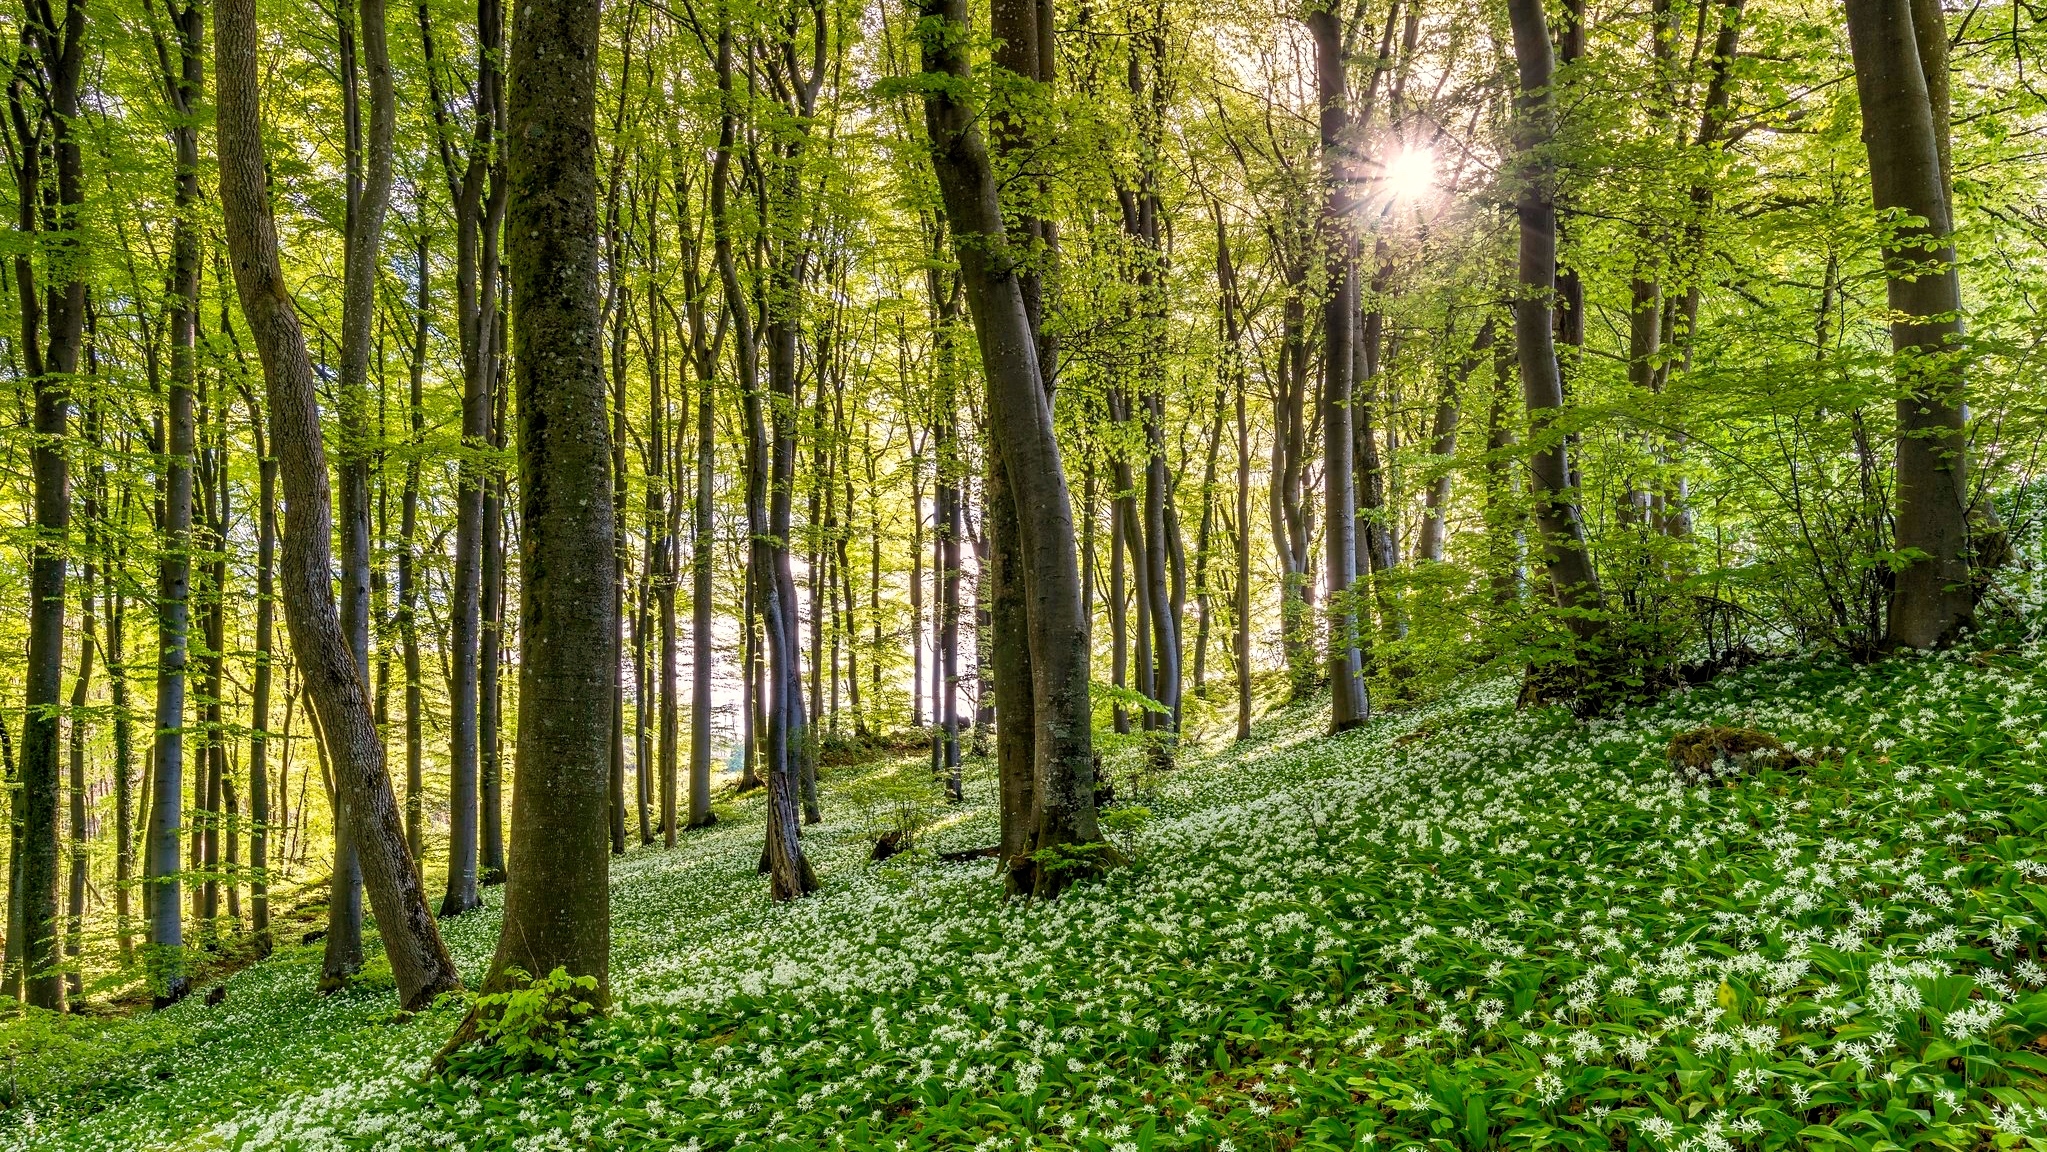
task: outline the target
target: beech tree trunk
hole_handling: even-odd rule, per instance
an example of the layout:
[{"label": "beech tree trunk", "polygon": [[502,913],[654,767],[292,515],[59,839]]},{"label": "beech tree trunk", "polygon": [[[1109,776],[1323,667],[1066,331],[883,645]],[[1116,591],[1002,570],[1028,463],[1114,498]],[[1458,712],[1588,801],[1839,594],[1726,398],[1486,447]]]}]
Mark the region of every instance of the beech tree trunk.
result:
[{"label": "beech tree trunk", "polygon": [[[992,679],[1001,834],[999,851],[1004,862],[1028,853],[1035,819],[1035,742],[1033,673],[1016,492],[1011,487],[1000,441],[989,437],[986,450],[983,521],[988,554],[982,598],[988,616],[986,664]],[[1056,74],[1056,47],[1051,0],[992,0],[989,27],[995,39],[993,64],[1049,98]],[[1017,276],[1039,367],[1040,380],[1049,394],[1056,378],[1057,343],[1043,325],[1047,280],[1057,257],[1057,235],[1052,221],[1041,216],[1033,199],[1014,215],[1033,248]],[[1028,124],[1004,113],[994,123],[992,146],[998,152],[1031,147]],[[1088,589],[1083,590],[1082,620],[1091,623]]]},{"label": "beech tree trunk", "polygon": [[1033,855],[1009,860],[1009,890],[1054,896],[1077,876],[1076,869],[1042,867],[1034,855],[1050,849],[1097,843],[1088,682],[1088,648],[1071,504],[1018,272],[1018,253],[1009,245],[993,170],[971,107],[960,98],[972,75],[966,54],[967,0],[921,0],[919,36],[922,69],[951,79],[923,90],[932,158],[981,352],[990,436],[1003,444],[1003,463],[1017,509],[1033,680],[1035,832],[1030,843]]},{"label": "beech tree trunk", "polygon": [[[731,158],[738,132],[732,94],[735,69],[730,12],[721,15],[714,62],[724,103],[710,189],[717,265],[733,327],[743,422],[747,435],[746,502],[750,540],[747,579],[767,652],[763,676],[753,691],[752,708],[763,723],[756,726],[769,794],[766,857],[769,867],[771,896],[780,902],[815,892],[818,882],[800,844],[800,786],[807,734],[802,687],[794,579],[789,564],[790,499],[794,457],[795,317],[770,313],[762,336],[757,339],[748,291],[739,278],[728,206]],[[768,387],[775,391],[773,413],[764,412],[759,353],[763,341],[769,346]],[[792,287],[785,267],[777,286],[783,295]],[[788,205],[786,179],[779,191]],[[822,77],[821,59],[812,77]],[[813,100],[816,88],[805,86]]]},{"label": "beech tree trunk", "polygon": [[[259,471],[257,568],[256,579],[255,669],[253,674],[250,746],[250,853],[253,932],[258,954],[267,955],[272,946],[269,892],[271,800],[268,777],[269,718],[272,692],[275,613],[276,486],[277,460],[268,450],[263,415],[253,390],[244,386]],[[410,671],[416,684],[416,664]],[[288,803],[287,795],[278,798]]]},{"label": "beech tree trunk", "polygon": [[218,0],[214,43],[220,76],[217,122],[221,207],[239,295],[268,383],[271,444],[277,453],[287,510],[282,542],[283,598],[296,660],[329,744],[345,821],[352,825],[366,882],[403,1005],[417,1008],[460,982],[428,908],[416,866],[406,849],[400,815],[370,708],[364,677],[338,619],[331,576],[331,511],[313,368],[280,266],[276,229],[266,187],[257,60],[257,32],[253,0]]},{"label": "beech tree trunk", "polygon": [[502,482],[473,459],[486,446],[502,447],[503,435],[494,416],[503,341],[500,306],[500,232],[507,202],[500,137],[504,110],[502,54],[504,16],[501,0],[477,0],[477,67],[466,156],[455,148],[450,102],[440,86],[429,6],[417,7],[435,125],[443,140],[439,153],[456,221],[456,312],[462,368],[461,434],[465,450],[457,464],[455,554],[450,593],[450,830],[448,878],[439,913],[450,917],[480,906],[478,882],[503,876],[503,853],[498,786],[498,652],[502,642],[501,537]]},{"label": "beech tree trunk", "polygon": [[[704,827],[715,821],[711,808],[711,753],[714,571],[715,365],[709,355],[698,358],[700,383],[697,417],[695,496],[692,510],[691,731],[688,820],[690,827]],[[704,327],[700,317],[694,327],[700,338]]]},{"label": "beech tree trunk", "polygon": [[1515,304],[1515,344],[1532,449],[1529,469],[1535,525],[1540,532],[1549,581],[1566,625],[1582,644],[1596,639],[1603,630],[1600,589],[1590,558],[1562,432],[1550,430],[1564,404],[1555,350],[1550,300],[1556,277],[1556,211],[1554,197],[1554,163],[1541,153],[1553,131],[1554,114],[1551,96],[1553,61],[1549,29],[1540,0],[1508,0],[1520,84],[1516,96],[1514,143],[1523,169],[1516,207],[1519,224],[1519,290]]},{"label": "beech tree trunk", "polygon": [[[416,615],[416,556],[422,453],[425,441],[424,382],[430,305],[429,241],[423,230],[416,241],[416,294],[407,409],[410,455],[407,462],[400,502],[400,542],[397,559],[396,621],[402,652],[404,704],[404,739],[407,783],[406,818],[408,847],[417,861],[424,857],[423,739],[424,709],[421,658]],[[451,809],[461,807],[461,798],[451,796]]]},{"label": "beech tree trunk", "polygon": [[613,565],[593,558],[615,556],[610,439],[599,308],[595,98],[599,33],[598,0],[515,8],[507,97],[507,248],[519,431],[522,650],[510,861],[503,926],[487,986],[503,987],[511,967],[539,977],[558,967],[597,979],[594,1001],[607,1004],[610,929],[608,835],[616,647],[616,583]]},{"label": "beech tree trunk", "polygon": [[[71,516],[71,481],[65,452],[72,379],[79,370],[86,309],[85,260],[79,248],[75,218],[83,203],[81,148],[71,123],[77,115],[86,28],[85,0],[67,0],[58,16],[46,2],[22,28],[22,50],[14,68],[34,72],[33,136],[13,158],[19,203],[18,228],[48,253],[40,266],[26,246],[14,258],[21,322],[21,364],[32,384],[34,442],[30,455],[36,533],[30,547],[30,598],[19,805],[21,837],[17,850],[26,1004],[59,1011],[66,1007],[58,904],[62,682],[65,638],[66,558]],[[17,129],[30,120],[18,113]],[[54,170],[43,172],[46,157]]]},{"label": "beech tree trunk", "polygon": [[[1938,120],[1922,43],[1946,43],[1937,5],[1917,5],[1911,0],[1847,0],[1846,10],[1876,210],[1893,225],[1884,250],[1898,398],[1897,405],[1895,548],[1909,556],[1898,571],[1889,606],[1888,643],[1896,647],[1927,648],[1947,644],[1974,619],[1974,590],[1969,567],[1964,334],[1945,171],[1945,114]],[[1945,69],[1939,66],[1939,95],[1945,100]]]},{"label": "beech tree trunk", "polygon": [[1326,248],[1328,294],[1324,306],[1324,377],[1321,398],[1324,446],[1326,584],[1330,598],[1326,664],[1332,692],[1331,732],[1340,732],[1364,723],[1369,713],[1358,642],[1355,484],[1353,462],[1352,398],[1357,314],[1357,241],[1352,220],[1356,209],[1349,168],[1355,161],[1347,108],[1347,57],[1341,19],[1333,5],[1310,11],[1305,18],[1314,41],[1324,194],[1322,241]]}]

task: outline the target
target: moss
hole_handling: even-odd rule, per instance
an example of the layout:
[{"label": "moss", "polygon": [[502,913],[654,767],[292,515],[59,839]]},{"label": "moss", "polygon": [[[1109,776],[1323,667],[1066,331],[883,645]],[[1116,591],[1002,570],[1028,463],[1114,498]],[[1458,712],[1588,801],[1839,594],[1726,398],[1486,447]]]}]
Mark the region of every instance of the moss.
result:
[{"label": "moss", "polygon": [[1667,762],[1672,770],[1688,777],[1718,778],[1742,774],[1754,769],[1767,766],[1788,767],[1807,763],[1772,734],[1751,728],[1710,725],[1673,735],[1667,750]]}]

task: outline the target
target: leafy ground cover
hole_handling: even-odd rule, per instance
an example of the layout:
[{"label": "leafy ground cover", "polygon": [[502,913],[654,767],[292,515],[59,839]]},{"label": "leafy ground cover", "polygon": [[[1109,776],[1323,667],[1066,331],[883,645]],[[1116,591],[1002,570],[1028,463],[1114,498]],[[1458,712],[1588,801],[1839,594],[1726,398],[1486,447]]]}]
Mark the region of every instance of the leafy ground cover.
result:
[{"label": "leafy ground cover", "polygon": [[[307,995],[318,953],[298,948],[234,977],[223,1005],[187,1004],[79,1042],[134,1055],[131,1072],[32,1095],[0,1121],[0,1149],[1050,1148],[1113,1152],[1415,1148],[2047,1148],[2047,979],[2041,925],[2047,922],[2047,645],[2011,646],[1866,666],[1819,662],[1769,664],[1599,721],[1512,710],[1504,686],[1484,686],[1333,740],[1312,708],[1277,715],[1250,744],[1198,750],[1138,798],[1152,818],[1122,822],[1132,866],[1050,905],[1003,904],[983,862],[939,864],[930,853],[993,841],[992,783],[982,775],[915,857],[866,864],[874,797],[918,762],[843,770],[825,786],[829,823],[811,831],[827,893],[792,906],[770,907],[757,875],[759,812],[747,801],[680,852],[634,851],[614,871],[616,1012],[580,1030],[577,1047],[535,1067],[487,1050],[463,1055],[443,1081],[421,1075],[460,1013],[454,1004],[401,1023],[378,980],[324,1001]],[[1772,732],[1807,763],[1761,768],[1730,783],[1689,784],[1664,763],[1671,736],[1711,723]],[[449,941],[469,973],[486,960],[496,923],[487,913],[453,922]]]}]

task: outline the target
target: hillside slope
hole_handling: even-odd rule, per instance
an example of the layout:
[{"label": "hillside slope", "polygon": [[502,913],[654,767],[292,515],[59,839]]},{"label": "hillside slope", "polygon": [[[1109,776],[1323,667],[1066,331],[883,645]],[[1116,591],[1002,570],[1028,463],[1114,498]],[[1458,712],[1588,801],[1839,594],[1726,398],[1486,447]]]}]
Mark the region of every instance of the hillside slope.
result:
[{"label": "hillside slope", "polygon": [[[1581,724],[1555,712],[1517,713],[1488,688],[1330,740],[1312,709],[1277,716],[1251,744],[1194,753],[1145,800],[1156,818],[1128,844],[1134,865],[1049,905],[1003,904],[985,862],[865,864],[864,828],[845,801],[861,770],[828,782],[829,823],[812,832],[827,892],[793,906],[769,907],[756,874],[758,813],[749,802],[679,852],[635,851],[615,868],[617,1012],[589,1029],[581,1053],[537,1074],[508,1074],[477,1056],[446,1081],[421,1083],[421,1068],[458,1018],[451,1008],[395,1025],[388,992],[368,988],[320,1002],[306,995],[316,957],[301,949],[236,977],[223,1006],[189,1004],[129,1026],[142,1073],[5,1113],[0,1148],[1068,1148],[1096,1150],[1326,1148],[2047,1148],[2047,1059],[2032,1042],[2047,1031],[2041,925],[2047,922],[2046,652],[2030,649],[1853,666],[1820,663],[1767,665],[1618,717]],[[1812,765],[1760,769],[1731,783],[1686,783],[1664,763],[1670,736],[1711,722],[1770,731]],[[933,843],[962,848],[994,839],[989,780]],[[470,974],[486,959],[495,913],[456,921],[449,941]]]}]

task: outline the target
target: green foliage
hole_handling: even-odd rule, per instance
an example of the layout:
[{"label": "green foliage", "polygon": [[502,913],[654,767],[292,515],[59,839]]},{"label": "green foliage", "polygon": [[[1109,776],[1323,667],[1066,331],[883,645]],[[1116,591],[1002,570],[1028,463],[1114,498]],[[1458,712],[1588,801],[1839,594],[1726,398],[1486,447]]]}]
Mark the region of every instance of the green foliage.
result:
[{"label": "green foliage", "polygon": [[1138,858],[1138,845],[1141,834],[1151,825],[1153,814],[1149,807],[1136,804],[1119,804],[1101,810],[1098,814],[1098,823],[1101,830],[1126,858],[1134,860]]},{"label": "green foliage", "polygon": [[1125,862],[1115,846],[1104,841],[1047,846],[1032,853],[1031,858],[1041,869],[1067,883],[1095,878],[1103,875]]},{"label": "green foliage", "polygon": [[192,1029],[179,1024],[142,1026],[128,1018],[61,1014],[17,1006],[13,1001],[0,998],[5,1024],[0,1026],[0,1111],[46,1112],[63,1110],[82,1101],[141,1090],[170,1073],[179,1049],[193,1040]]},{"label": "green foliage", "polygon": [[504,988],[476,996],[472,1007],[478,1044],[460,1057],[459,1068],[472,1073],[500,1070],[532,1070],[550,1062],[574,1058],[579,1048],[578,1025],[596,1009],[592,998],[598,986],[595,977],[572,975],[560,966],[537,980],[515,966],[504,970]]},{"label": "green foliage", "polygon": [[947,801],[942,784],[923,763],[913,761],[868,774],[848,783],[841,793],[857,814],[864,836],[869,839],[890,833],[899,834],[899,851],[913,851],[921,834],[945,812]]}]

